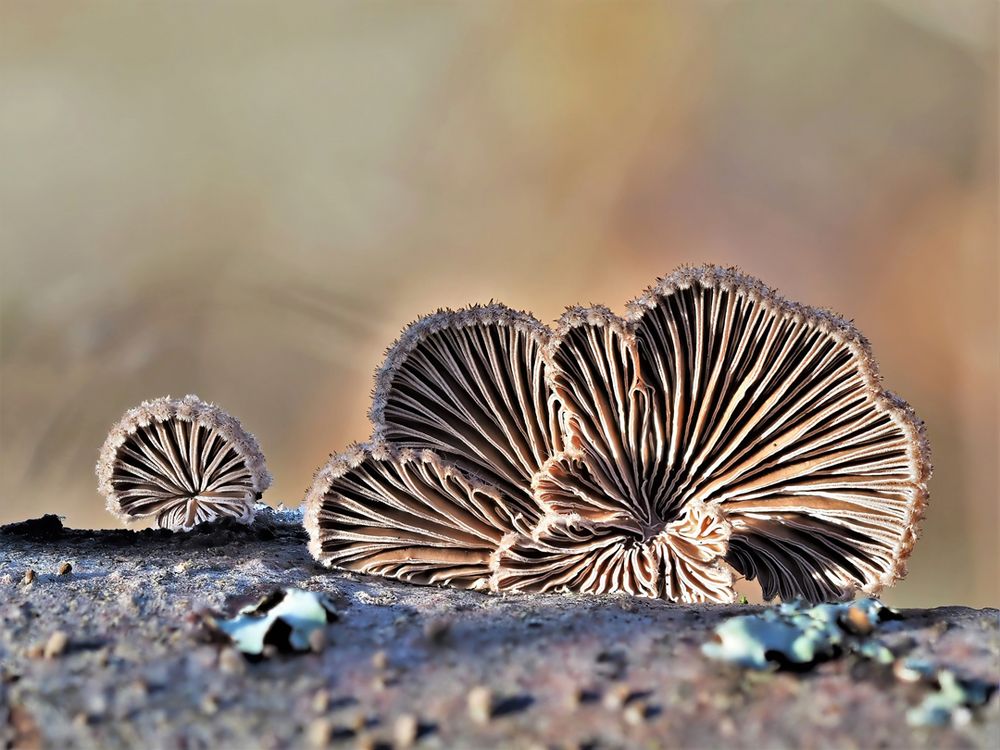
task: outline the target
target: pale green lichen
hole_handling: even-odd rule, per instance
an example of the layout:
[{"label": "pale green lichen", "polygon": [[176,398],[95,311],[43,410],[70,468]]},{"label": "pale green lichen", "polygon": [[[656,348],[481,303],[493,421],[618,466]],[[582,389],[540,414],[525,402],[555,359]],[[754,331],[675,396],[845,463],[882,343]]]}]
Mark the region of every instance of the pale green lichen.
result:
[{"label": "pale green lichen", "polygon": [[971,721],[974,709],[983,705],[988,701],[996,686],[981,680],[959,677],[954,671],[945,668],[937,669],[928,664],[908,661],[903,666],[904,670],[920,679],[937,685],[937,691],[927,695],[920,704],[907,712],[907,722],[913,726],[939,727],[964,725]]},{"label": "pale green lichen", "polygon": [[892,664],[895,658],[894,654],[883,644],[876,639],[860,641],[854,645],[854,652],[861,656],[881,664],[886,665]]},{"label": "pale green lichen", "polygon": [[775,666],[806,665],[832,657],[843,650],[851,650],[882,663],[890,663],[894,656],[881,643],[857,638],[869,633],[893,612],[876,600],[870,598],[847,604],[824,604],[808,607],[799,602],[786,603],[765,610],[759,614],[734,617],[715,627],[715,639],[701,646],[703,653],[710,658],[761,671]]},{"label": "pale green lichen", "polygon": [[267,645],[273,646],[279,651],[301,652],[310,650],[310,634],[336,619],[336,612],[331,601],[323,594],[291,588],[277,591],[255,604],[245,607],[233,618],[214,621],[215,627],[227,636],[238,649],[249,656],[262,656]]},{"label": "pale green lichen", "polygon": [[812,607],[799,603],[789,603],[766,609],[759,614],[733,617],[716,626],[714,640],[702,645],[702,652],[710,658],[751,669],[762,670],[778,667],[806,667],[846,652],[882,665],[892,665],[896,678],[903,682],[922,683],[934,689],[920,704],[907,712],[907,722],[913,726],[938,727],[963,725],[971,721],[974,710],[987,703],[997,686],[980,680],[960,677],[951,669],[936,666],[924,660],[896,658],[892,651],[876,638],[870,637],[883,620],[895,618],[895,612],[874,599],[863,599],[852,603],[840,604],[823,604]]}]

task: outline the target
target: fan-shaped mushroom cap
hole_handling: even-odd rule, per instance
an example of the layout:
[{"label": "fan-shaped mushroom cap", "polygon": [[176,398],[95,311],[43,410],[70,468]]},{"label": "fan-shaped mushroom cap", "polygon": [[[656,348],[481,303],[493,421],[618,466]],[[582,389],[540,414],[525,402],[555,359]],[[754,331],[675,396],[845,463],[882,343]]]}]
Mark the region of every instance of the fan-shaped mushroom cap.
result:
[{"label": "fan-shaped mushroom cap", "polygon": [[550,464],[547,477],[534,481],[541,505],[582,514],[606,512],[610,503],[639,518],[668,523],[692,503],[715,504],[733,528],[726,560],[748,578],[759,578],[765,597],[846,598],[858,589],[874,593],[901,576],[925,502],[930,463],[922,426],[908,406],[882,389],[867,343],[849,323],[828,312],[787,302],[756,280],[728,269],[685,269],[660,282],[630,305],[628,317],[621,321],[603,309],[569,310],[547,350],[550,380],[561,403],[567,446],[578,454],[578,477]]},{"label": "fan-shaped mushroom cap", "polygon": [[[651,525],[665,516],[664,509],[654,505],[663,494],[655,484],[663,458],[662,453],[666,440],[654,396],[641,377],[636,339],[626,323],[603,307],[584,308],[572,307],[564,314],[546,349],[549,383],[560,406],[559,415],[567,451],[582,467],[585,462],[585,475],[573,477],[572,464],[549,464],[542,471],[549,476],[535,477],[536,497],[552,510],[590,515],[592,507],[614,507],[619,512]],[[586,501],[571,508],[537,490],[540,479],[551,488],[562,481],[565,492],[574,481],[592,484],[587,491],[575,490]]]},{"label": "fan-shaped mushroom cap", "polygon": [[390,450],[357,445],[334,457],[317,474],[307,496],[305,524],[310,536],[310,550],[315,558],[328,565],[425,584],[442,583],[461,588],[488,589],[493,555],[505,534],[529,527],[497,490],[471,478],[430,451]]},{"label": "fan-shaped mushroom cap", "polygon": [[243,523],[251,522],[254,515],[254,503],[272,482],[257,441],[233,416],[191,394],[182,399],[160,398],[130,409],[112,429],[101,451],[96,468],[99,491],[106,497],[108,511],[127,522],[155,515],[157,525],[164,528],[189,530],[196,524],[222,516],[230,516]]},{"label": "fan-shaped mushroom cap", "polygon": [[884,390],[868,343],[851,323],[827,311],[790,303],[757,280],[729,269],[683,269],[651,288],[632,305],[629,316],[646,359],[642,365],[656,392],[670,394],[675,405],[670,420],[684,447],[673,464],[676,494],[718,503],[734,529],[728,559],[740,573],[760,581],[765,598],[802,596],[812,600],[849,597],[858,589],[873,594],[902,577],[926,503],[931,464],[923,424],[904,401]]},{"label": "fan-shaped mushroom cap", "polygon": [[531,477],[560,444],[559,431],[546,382],[542,352],[550,331],[531,316],[496,303],[456,311],[442,310],[413,322],[390,349],[377,375],[371,415],[375,442],[416,450],[433,450],[446,461],[496,487],[526,515],[537,515],[530,491]]}]

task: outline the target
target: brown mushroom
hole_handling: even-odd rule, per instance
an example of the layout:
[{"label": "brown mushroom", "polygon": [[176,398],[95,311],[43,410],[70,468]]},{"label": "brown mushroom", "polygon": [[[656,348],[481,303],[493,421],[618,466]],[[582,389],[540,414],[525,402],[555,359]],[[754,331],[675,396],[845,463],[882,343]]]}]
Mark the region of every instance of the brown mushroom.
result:
[{"label": "brown mushroom", "polygon": [[494,303],[456,311],[442,310],[412,323],[390,349],[377,375],[371,415],[374,426],[373,441],[398,447],[435,451],[442,459],[495,486],[526,515],[538,515],[531,491],[531,478],[562,443],[547,383],[542,353],[550,331],[530,315]]},{"label": "brown mushroom", "polygon": [[215,406],[190,395],[181,399],[161,398],[146,402],[128,411],[112,429],[103,447],[96,467],[99,490],[106,497],[108,510],[126,522],[154,516],[156,525],[163,528],[188,530],[199,523],[224,516],[249,524],[254,517],[254,504],[272,482],[256,439],[234,418]]},{"label": "brown mushroom", "polygon": [[[926,500],[931,463],[922,425],[905,402],[883,390],[868,345],[852,325],[831,313],[787,302],[756,280],[728,268],[682,269],[645,292],[621,319],[605,308],[570,308],[553,333],[529,316],[497,306],[436,314],[414,324],[391,350],[378,377],[373,415],[378,459],[364,458],[335,473],[330,488],[310,495],[314,555],[331,564],[344,565],[341,549],[363,549],[366,562],[352,567],[424,582],[449,581],[497,590],[625,592],[680,601],[732,601],[732,571],[759,581],[765,598],[838,599],[859,589],[872,594],[902,576]],[[478,535],[458,534],[456,512],[467,505],[431,486],[400,482],[399,447],[435,452],[420,455],[440,475],[470,474],[496,489],[477,485],[478,492],[491,498],[489,521]],[[446,560],[410,543],[414,517],[434,518],[463,562],[475,560],[473,573],[452,576]],[[356,483],[363,472],[365,492],[352,494],[349,515],[336,482]],[[377,509],[379,533],[355,539],[370,509]],[[381,507],[405,508],[405,521]],[[363,468],[376,459],[378,471]]]},{"label": "brown mushroom", "polygon": [[318,559],[330,565],[366,573],[388,576],[420,584],[442,583],[460,588],[488,589],[496,551],[505,534],[515,529],[528,530],[497,490],[474,479],[429,451],[372,449],[368,446],[356,445],[332,459],[317,474],[307,496],[305,525],[310,535],[310,551]]},{"label": "brown mushroom", "polygon": [[828,312],[787,302],[755,279],[729,269],[684,269],[657,284],[629,306],[628,316],[620,320],[603,309],[569,310],[547,350],[552,385],[559,400],[568,453],[577,459],[570,467],[549,464],[547,477],[536,480],[538,501],[557,512],[575,512],[588,517],[623,514],[644,524],[643,539],[680,517],[693,502],[715,506],[731,528],[725,558],[741,575],[759,580],[765,598],[839,599],[859,589],[872,594],[902,576],[926,499],[926,482],[930,473],[929,452],[921,424],[906,404],[883,390],[867,343],[850,323]]}]

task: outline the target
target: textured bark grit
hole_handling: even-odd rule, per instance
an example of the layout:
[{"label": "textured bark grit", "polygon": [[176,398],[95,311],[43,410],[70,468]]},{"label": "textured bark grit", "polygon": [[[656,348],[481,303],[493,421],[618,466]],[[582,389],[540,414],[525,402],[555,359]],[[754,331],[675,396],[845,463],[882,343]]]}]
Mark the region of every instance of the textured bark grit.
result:
[{"label": "textured bark grit", "polygon": [[[747,673],[708,662],[698,648],[721,618],[755,609],[738,605],[693,607],[619,597],[490,595],[408,585],[388,580],[331,572],[314,565],[296,514],[264,512],[250,528],[222,520],[189,533],[67,530],[53,516],[2,528],[0,541],[0,745],[17,747],[102,748],[132,747],[291,748],[320,743],[351,748],[361,743],[389,746],[403,734],[416,747],[709,747],[1000,747],[1000,711],[996,695],[975,722],[960,728],[921,730],[908,727],[904,714],[924,693],[853,657],[830,662],[804,673]],[[322,651],[249,663],[230,649],[201,641],[192,614],[203,607],[226,611],[282,585],[330,593],[342,616],[328,628]],[[1000,629],[997,611],[945,607],[908,611],[883,634],[886,644],[990,681],[1000,679]],[[492,703],[487,722],[471,720],[467,696],[476,685],[489,689]],[[69,638],[57,659],[37,655],[58,631]],[[21,583],[26,569],[37,571],[33,583]],[[73,565],[70,573],[59,574],[63,561]]]}]

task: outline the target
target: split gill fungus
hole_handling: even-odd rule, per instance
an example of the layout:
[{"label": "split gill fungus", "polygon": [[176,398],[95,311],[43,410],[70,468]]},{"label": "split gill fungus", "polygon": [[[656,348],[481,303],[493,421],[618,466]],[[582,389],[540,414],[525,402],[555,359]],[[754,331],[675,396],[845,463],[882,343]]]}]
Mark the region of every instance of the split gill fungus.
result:
[{"label": "split gill fungus", "polygon": [[735,577],[758,581],[765,599],[841,600],[861,591],[872,595],[903,576],[925,506],[931,465],[923,425],[906,403],[883,389],[867,342],[849,322],[833,314],[787,301],[759,281],[735,270],[711,267],[681,268],[630,303],[623,318],[602,307],[570,308],[552,330],[528,315],[496,304],[435,313],[413,323],[390,349],[376,377],[370,442],[334,457],[317,474],[307,496],[306,521],[313,556],[330,566],[410,581],[492,591],[626,593],[681,602],[733,602]]},{"label": "split gill fungus", "polygon": [[96,468],[99,490],[106,498],[109,511],[127,523],[146,517],[154,517],[156,526],[174,530],[189,530],[200,523],[228,516],[243,524],[253,521],[255,503],[272,481],[257,441],[236,419],[214,405],[189,395],[181,399],[159,398],[130,409],[112,429],[101,451]]}]

